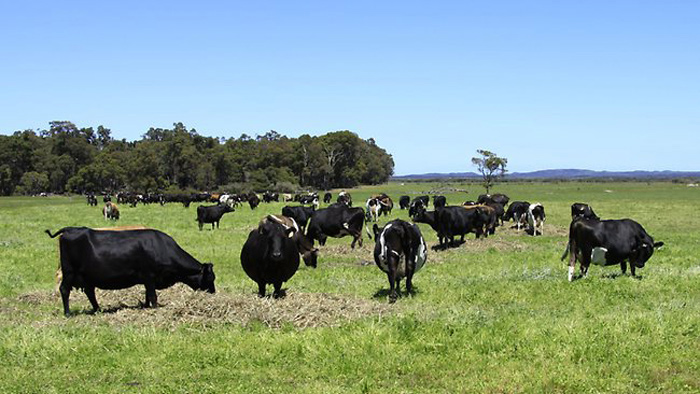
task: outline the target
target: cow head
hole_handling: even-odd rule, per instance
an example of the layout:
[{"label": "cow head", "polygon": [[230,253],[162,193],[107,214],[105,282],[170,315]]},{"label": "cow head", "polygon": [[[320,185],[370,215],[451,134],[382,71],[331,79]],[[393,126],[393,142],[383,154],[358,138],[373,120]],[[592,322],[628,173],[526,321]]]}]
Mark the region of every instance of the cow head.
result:
[{"label": "cow head", "polygon": [[204,263],[206,264],[202,264],[200,273],[196,275],[197,285],[193,286],[191,283],[189,287],[193,287],[196,290],[203,290],[213,294],[215,291],[215,275],[213,269],[213,264],[209,263]]},{"label": "cow head", "polygon": [[662,242],[655,242],[649,237],[646,239],[637,246],[632,252],[630,259],[630,263],[635,265],[638,268],[643,268],[646,262],[650,259],[654,252],[655,248],[659,248],[665,244]]},{"label": "cow head", "polygon": [[259,235],[263,237],[267,249],[266,256],[275,261],[281,261],[284,257],[284,249],[286,238],[291,237],[296,230],[294,227],[286,228],[280,224],[269,221],[260,224],[258,229]]}]

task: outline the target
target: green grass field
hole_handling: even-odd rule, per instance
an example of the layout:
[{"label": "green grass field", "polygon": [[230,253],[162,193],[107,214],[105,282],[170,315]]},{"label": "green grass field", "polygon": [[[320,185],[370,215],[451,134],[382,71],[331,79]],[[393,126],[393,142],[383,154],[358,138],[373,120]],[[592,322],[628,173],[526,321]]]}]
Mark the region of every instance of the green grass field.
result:
[{"label": "green grass field", "polygon": [[[372,263],[373,242],[365,238],[364,247],[351,251],[350,238],[332,239],[321,250],[318,269],[302,267],[285,286],[288,296],[284,300],[258,299],[256,285],[243,273],[238,256],[248,233],[265,213],[280,213],[283,203],[263,204],[253,212],[246,206],[224,217],[218,230],[197,231],[195,204],[187,210],[179,204],[123,207],[119,225],[145,225],[166,232],[201,262],[214,262],[218,293],[212,296],[179,286],[159,292],[160,309],[137,309],[144,288],[97,293],[105,312],[92,315],[81,313],[90,307],[84,293],[75,290],[71,295],[73,318],[63,318],[60,299],[53,295],[54,275],[58,262],[57,242],[42,232],[68,226],[107,227],[98,207],[88,207],[83,198],[0,198],[0,392],[101,392],[379,393],[530,392],[700,392],[700,190],[672,183],[506,183],[494,189],[516,199],[544,203],[547,213],[544,236],[532,237],[500,227],[495,236],[476,241],[472,234],[459,248],[429,253],[427,265],[413,278],[417,294],[388,305],[386,276]],[[666,243],[639,272],[641,279],[618,275],[619,267],[591,267],[588,278],[568,283],[566,266],[558,259],[564,251],[572,202],[588,202],[602,218],[631,218],[639,221],[655,239]],[[395,199],[396,207],[390,219],[407,217],[407,213],[398,209],[398,196],[441,191],[452,205],[475,197],[484,190],[476,185],[440,183],[393,183],[388,185],[351,190],[355,206],[363,206],[368,194],[385,191]],[[420,226],[430,246],[437,242],[435,234],[427,225]]]}]

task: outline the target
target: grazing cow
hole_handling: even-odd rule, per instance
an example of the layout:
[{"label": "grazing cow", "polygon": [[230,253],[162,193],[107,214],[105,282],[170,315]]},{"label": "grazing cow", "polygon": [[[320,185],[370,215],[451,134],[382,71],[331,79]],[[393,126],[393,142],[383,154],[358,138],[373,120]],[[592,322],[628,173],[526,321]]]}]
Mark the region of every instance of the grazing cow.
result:
[{"label": "grazing cow", "polygon": [[427,209],[429,201],[429,197],[427,196],[420,196],[413,199],[409,205],[409,211],[408,213],[410,217],[415,216],[419,211]]},{"label": "grazing cow", "polygon": [[156,290],[169,287],[178,282],[184,283],[194,290],[204,290],[211,293],[215,292],[213,265],[200,263],[185,251],[168,235],[156,230],[99,231],[83,227],[64,227],[52,235],[49,230],[45,231],[52,239],[61,234],[59,241],[61,270],[63,275],[60,288],[65,316],[70,316],[69,297],[72,288],[82,288],[91,303],[94,312],[98,311],[99,307],[95,295],[95,288],[108,289],[123,289],[142,283],[146,290],[145,307],[157,307],[157,297]]},{"label": "grazing cow", "polygon": [[653,254],[656,248],[663,246],[664,242],[654,242],[653,238],[648,234],[640,224],[630,219],[614,220],[580,219],[572,221],[570,225],[568,246],[561,258],[562,261],[570,253],[568,280],[572,282],[577,259],[580,264],[581,275],[586,276],[591,263],[603,266],[615,265],[620,264],[622,273],[626,274],[627,262],[629,260],[632,276],[635,276],[635,268],[642,268]]},{"label": "grazing cow", "polygon": [[283,193],[282,196],[283,202],[289,202],[293,200],[293,198],[292,194],[287,193]]},{"label": "grazing cow", "polygon": [[93,206],[97,206],[98,202],[97,199],[94,194],[90,194],[86,196],[87,202],[88,205]]},{"label": "grazing cow", "polygon": [[491,208],[495,211],[495,215],[497,219],[498,223],[498,225],[503,225],[503,223],[505,212],[504,206],[499,203],[493,202],[489,203],[486,203],[485,206],[487,206]]},{"label": "grazing cow", "polygon": [[402,210],[407,209],[409,208],[410,198],[409,196],[405,195],[404,195],[400,197],[399,201],[400,209]]},{"label": "grazing cow", "polygon": [[529,206],[527,214],[527,219],[529,227],[533,231],[532,235],[536,236],[538,232],[537,230],[539,227],[539,234],[542,235],[544,223],[546,219],[545,211],[543,205],[540,203],[534,203]]},{"label": "grazing cow", "polygon": [[104,196],[103,194],[103,203],[111,202],[111,196],[109,194],[105,194]]},{"label": "grazing cow", "polygon": [[311,217],[310,222],[307,228],[307,237],[313,240],[318,240],[321,245],[325,245],[327,237],[341,238],[346,235],[351,235],[353,239],[351,246],[353,250],[357,241],[361,247],[363,243],[362,236],[362,228],[364,224],[364,211],[361,207],[351,208],[342,203],[331,204],[328,208],[316,210]]},{"label": "grazing cow", "polygon": [[218,229],[219,227],[219,223],[223,215],[226,213],[236,211],[228,205],[202,206],[201,205],[197,207],[197,216],[196,221],[198,222],[199,230],[201,231],[204,223],[212,223],[212,229],[213,231],[215,224]]},{"label": "grazing cow", "polygon": [[113,203],[110,201],[108,201],[103,208],[102,212],[105,219],[106,220],[118,220],[120,217],[120,212],[117,205]]},{"label": "grazing cow", "polygon": [[393,202],[391,198],[387,195],[386,194],[382,194],[376,198],[378,202],[380,207],[378,215],[381,216],[383,213],[386,217],[390,214],[393,209]]},{"label": "grazing cow", "polygon": [[[480,204],[476,204],[474,205],[464,205],[463,208],[468,210],[479,209],[481,217],[484,219],[482,233],[486,239],[490,235],[495,234],[495,228],[499,225],[498,218],[498,210],[490,205]],[[495,206],[500,207],[500,204],[494,204]]]},{"label": "grazing cow", "polygon": [[293,238],[298,231],[294,226],[287,226],[268,216],[260,222],[259,227],[251,231],[241,251],[240,257],[242,268],[251,279],[258,284],[258,295],[264,298],[266,291],[266,285],[271,283],[274,287],[273,298],[282,297],[282,284],[290,279],[298,270],[300,259],[297,244]]},{"label": "grazing cow", "polygon": [[478,195],[477,203],[480,204],[496,203],[500,204],[505,207],[509,201],[509,196],[502,194],[494,194],[492,195],[488,194]]},{"label": "grazing cow", "polygon": [[248,197],[248,202],[251,209],[252,210],[256,208],[260,203],[260,200],[258,196],[254,193],[250,193],[250,194]]},{"label": "grazing cow", "polygon": [[472,232],[476,234],[477,239],[483,235],[485,225],[488,220],[488,216],[482,208],[478,206],[471,209],[466,209],[460,206],[449,206],[435,211],[436,220],[438,225],[438,234],[441,246],[455,246],[454,237],[459,234],[463,243],[465,234]]},{"label": "grazing cow", "polygon": [[575,220],[579,218],[588,219],[600,219],[589,205],[584,203],[574,203],[571,207],[571,212],[572,220]]},{"label": "grazing cow", "polygon": [[437,209],[445,207],[447,205],[446,198],[447,197],[439,195],[441,196],[435,195],[437,196],[433,196],[433,205],[435,209]]},{"label": "grazing cow", "polygon": [[515,201],[510,204],[503,219],[507,221],[512,219],[516,224],[518,232],[521,226],[526,221],[528,210],[529,212],[530,203],[526,201]]},{"label": "grazing cow", "polygon": [[[390,288],[389,300],[392,304],[397,300],[400,289],[400,282],[402,278],[406,277],[406,290],[409,295],[413,292],[412,279],[414,274],[421,269],[427,259],[427,246],[418,226],[399,219],[390,222],[380,230],[376,223],[373,227],[375,238],[374,260],[378,267],[387,274]],[[405,264],[400,264],[403,257]]]},{"label": "grazing cow", "polygon": [[304,233],[306,228],[308,221],[314,212],[316,207],[294,206],[285,206],[282,210],[282,215],[290,218],[294,219]]},{"label": "grazing cow", "polygon": [[332,194],[329,192],[327,192],[324,194],[323,201],[326,205],[332,201]]},{"label": "grazing cow", "polygon": [[352,198],[350,194],[344,191],[342,191],[338,194],[337,201],[339,203],[340,203],[344,204],[349,207],[352,207]]},{"label": "grazing cow", "polygon": [[365,215],[366,213],[365,219],[368,223],[371,220],[376,222],[378,218],[380,210],[380,204],[377,198],[370,197],[366,202],[366,210]]}]

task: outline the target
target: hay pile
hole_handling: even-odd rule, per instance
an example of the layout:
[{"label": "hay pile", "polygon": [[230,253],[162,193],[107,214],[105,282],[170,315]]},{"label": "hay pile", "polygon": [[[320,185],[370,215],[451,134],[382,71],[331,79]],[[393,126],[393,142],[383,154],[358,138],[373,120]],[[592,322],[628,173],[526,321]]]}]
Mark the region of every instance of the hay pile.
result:
[{"label": "hay pile", "polygon": [[[96,295],[102,309],[101,313],[94,315],[83,313],[91,309],[83,292],[75,291],[71,293],[71,310],[79,313],[69,320],[90,324],[103,323],[118,326],[130,325],[147,326],[170,329],[174,329],[181,325],[191,325],[206,327],[224,324],[232,324],[246,326],[253,324],[262,324],[271,328],[279,328],[286,325],[290,325],[296,328],[327,327],[337,326],[346,321],[372,316],[381,316],[387,314],[392,309],[387,305],[378,301],[361,299],[343,295],[308,293],[288,293],[286,297],[281,299],[274,299],[270,297],[260,298],[253,294],[240,294],[195,292],[186,286],[180,284],[158,292],[160,307],[153,309],[145,309],[141,307],[145,294],[143,286],[135,286],[127,290],[109,291],[96,290]],[[67,321],[59,314],[62,309],[60,299],[48,291],[26,293],[17,298],[20,303],[38,306],[50,305],[56,308],[56,312],[47,317],[48,321],[37,321],[35,325],[55,324],[57,319]]]}]

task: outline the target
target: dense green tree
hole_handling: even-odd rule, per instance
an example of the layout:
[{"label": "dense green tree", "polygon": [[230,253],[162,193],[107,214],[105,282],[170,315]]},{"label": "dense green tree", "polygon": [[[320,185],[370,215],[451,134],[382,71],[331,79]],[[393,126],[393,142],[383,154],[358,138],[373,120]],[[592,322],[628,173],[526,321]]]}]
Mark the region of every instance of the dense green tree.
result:
[{"label": "dense green tree", "polygon": [[487,194],[498,178],[502,177],[506,173],[507,159],[505,158],[501,158],[494,153],[487,150],[477,150],[477,152],[480,156],[471,158],[472,164],[475,165],[482,176],[484,186]]}]

